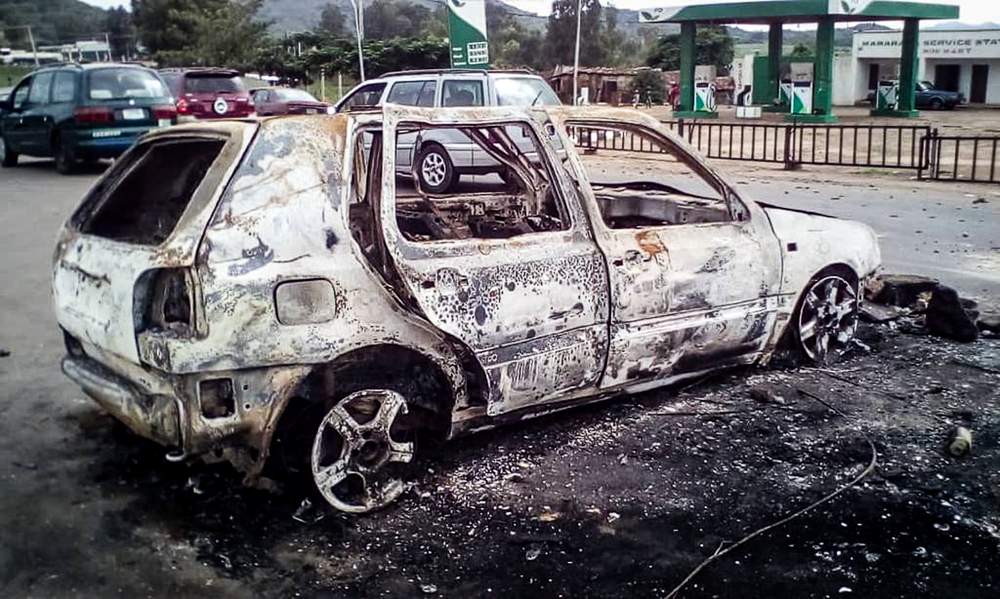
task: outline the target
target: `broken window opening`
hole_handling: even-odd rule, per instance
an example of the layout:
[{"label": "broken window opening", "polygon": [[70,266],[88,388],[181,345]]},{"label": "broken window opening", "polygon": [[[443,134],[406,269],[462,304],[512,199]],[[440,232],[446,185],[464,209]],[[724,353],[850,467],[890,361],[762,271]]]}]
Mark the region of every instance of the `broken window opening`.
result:
[{"label": "broken window opening", "polygon": [[506,239],[534,233],[567,230],[571,222],[563,200],[558,194],[550,164],[538,139],[527,124],[504,124],[470,127],[436,127],[403,123],[396,134],[396,174],[410,176],[396,179],[396,215],[398,228],[407,240],[418,242],[470,239]]},{"label": "broken window opening", "polygon": [[720,180],[685,151],[655,131],[639,126],[628,126],[602,122],[598,123],[574,123],[569,125],[570,135],[574,137],[604,222],[613,229],[630,229],[693,224],[726,223],[745,218],[742,207]]},{"label": "broken window opening", "polygon": [[112,184],[107,192],[96,194],[93,200],[85,203],[74,219],[82,233],[140,245],[158,245],[170,236],[212,164],[218,156],[225,142],[221,140],[189,138],[151,143],[143,151],[132,154],[130,159],[115,165],[115,171],[108,177]]}]

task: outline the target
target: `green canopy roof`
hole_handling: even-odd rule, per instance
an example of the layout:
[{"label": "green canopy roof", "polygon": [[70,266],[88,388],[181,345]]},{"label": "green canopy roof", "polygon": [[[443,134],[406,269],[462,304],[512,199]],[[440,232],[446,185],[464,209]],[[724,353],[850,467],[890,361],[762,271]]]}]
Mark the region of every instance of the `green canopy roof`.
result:
[{"label": "green canopy roof", "polygon": [[815,22],[822,18],[831,18],[836,21],[865,21],[914,19],[958,19],[959,7],[955,5],[902,1],[878,0],[770,0],[757,2],[734,2],[646,9],[640,10],[640,22],[647,23],[681,22],[728,23],[758,23],[763,24],[777,22],[793,23],[800,22]]}]

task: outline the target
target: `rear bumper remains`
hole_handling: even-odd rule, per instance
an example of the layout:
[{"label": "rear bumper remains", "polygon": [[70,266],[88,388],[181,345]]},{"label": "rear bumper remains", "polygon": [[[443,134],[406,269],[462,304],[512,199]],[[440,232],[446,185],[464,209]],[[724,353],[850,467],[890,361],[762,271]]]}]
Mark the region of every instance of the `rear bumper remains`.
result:
[{"label": "rear bumper remains", "polygon": [[180,447],[184,445],[181,435],[183,407],[180,401],[167,395],[147,393],[94,360],[84,356],[66,356],[62,361],[62,371],[82,388],[84,392],[113,416],[125,424],[134,432],[139,435],[164,445]]}]

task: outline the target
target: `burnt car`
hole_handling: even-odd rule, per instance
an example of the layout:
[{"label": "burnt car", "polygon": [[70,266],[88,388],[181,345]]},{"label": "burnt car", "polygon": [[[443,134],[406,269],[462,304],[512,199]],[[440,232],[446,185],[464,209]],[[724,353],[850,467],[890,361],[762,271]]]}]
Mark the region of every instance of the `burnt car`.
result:
[{"label": "burnt car", "polygon": [[[633,110],[598,108],[423,108],[388,105],[377,111],[189,124],[150,134],[116,162],[83,200],[60,233],[53,266],[54,305],[67,350],[61,369],[105,409],[140,435],[168,446],[167,459],[229,460],[253,482],[270,471],[302,475],[334,509],[359,513],[385,506],[406,491],[418,446],[561,409],[667,385],[730,366],[766,363],[783,344],[820,364],[840,357],[853,341],[863,283],[881,264],[876,235],[863,224],[763,204],[748,198],[661,123]],[[447,194],[431,194],[416,181],[396,177],[400,140],[419,146],[426,134],[450,130],[463,135],[511,173],[462,183]]]}]

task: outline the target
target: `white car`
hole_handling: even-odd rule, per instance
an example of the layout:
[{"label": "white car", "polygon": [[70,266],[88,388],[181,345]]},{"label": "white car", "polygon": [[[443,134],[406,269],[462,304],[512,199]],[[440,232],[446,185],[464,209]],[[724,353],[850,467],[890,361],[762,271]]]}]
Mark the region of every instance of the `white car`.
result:
[{"label": "white car", "polygon": [[[336,105],[337,112],[386,104],[397,104],[421,107],[550,106],[561,105],[558,97],[545,80],[527,71],[455,69],[390,73],[379,78],[366,81],[349,91]],[[397,148],[397,174],[415,175],[416,183],[425,191],[436,194],[445,193],[464,175],[495,173],[506,180],[508,176],[507,170],[489,154],[478,150],[478,146],[465,136],[453,131],[434,131],[403,136]],[[515,138],[514,142],[530,153],[530,145],[525,138]]]}]

